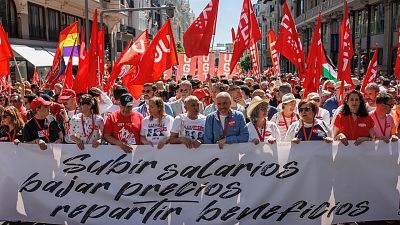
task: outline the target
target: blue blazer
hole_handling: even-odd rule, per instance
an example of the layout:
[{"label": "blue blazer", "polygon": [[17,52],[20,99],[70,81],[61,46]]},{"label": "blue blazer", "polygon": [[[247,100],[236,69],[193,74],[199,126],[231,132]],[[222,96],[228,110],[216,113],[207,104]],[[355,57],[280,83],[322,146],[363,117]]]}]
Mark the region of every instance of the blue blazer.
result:
[{"label": "blue blazer", "polygon": [[[241,112],[235,110],[231,110],[230,116],[225,119],[224,123],[227,128],[226,139],[227,144],[248,142],[249,134],[245,119]],[[216,144],[219,140],[223,138],[223,129],[220,122],[217,112],[213,112],[206,117],[205,131],[204,138],[204,144]]]}]

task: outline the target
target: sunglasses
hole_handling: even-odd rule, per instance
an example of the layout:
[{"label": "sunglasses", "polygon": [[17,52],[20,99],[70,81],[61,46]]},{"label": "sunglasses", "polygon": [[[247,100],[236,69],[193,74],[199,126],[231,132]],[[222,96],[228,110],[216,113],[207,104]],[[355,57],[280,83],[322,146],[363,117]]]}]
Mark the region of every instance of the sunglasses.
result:
[{"label": "sunglasses", "polygon": [[392,103],[393,104],[386,103],[382,103],[385,105],[390,107],[391,108],[395,105]]},{"label": "sunglasses", "polygon": [[180,89],[180,92],[188,92],[188,89]]},{"label": "sunglasses", "polygon": [[311,108],[309,107],[305,107],[303,108],[299,108],[299,112],[302,113],[303,112],[307,112],[311,111]]},{"label": "sunglasses", "polygon": [[142,93],[149,93],[153,90],[142,90]]}]

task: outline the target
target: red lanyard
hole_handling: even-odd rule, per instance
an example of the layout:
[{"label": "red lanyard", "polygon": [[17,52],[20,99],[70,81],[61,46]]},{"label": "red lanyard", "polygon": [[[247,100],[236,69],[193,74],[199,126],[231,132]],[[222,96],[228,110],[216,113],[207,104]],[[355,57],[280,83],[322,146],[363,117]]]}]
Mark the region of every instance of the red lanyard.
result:
[{"label": "red lanyard", "polygon": [[258,125],[257,127],[256,123],[253,123],[253,124],[255,128],[259,138],[261,142],[264,142],[266,130],[266,119],[264,119],[263,131],[262,135],[258,129]]},{"label": "red lanyard", "polygon": [[222,127],[222,123],[224,122],[225,124],[223,132],[223,136],[220,138],[223,139],[226,137],[227,132],[227,128],[229,124],[230,120],[231,112],[229,111],[227,118],[228,118],[226,124],[225,121],[222,121],[221,120],[219,111],[217,111],[218,118],[220,122],[221,127]]},{"label": "red lanyard", "polygon": [[16,132],[15,128],[13,131],[13,135],[11,138],[10,132],[8,132],[8,136],[10,141],[13,142],[14,142],[16,133]]},{"label": "red lanyard", "polygon": [[386,128],[387,118],[385,114],[385,121],[383,126],[385,127],[383,129],[380,122],[380,121],[377,115],[376,111],[375,110],[374,114],[376,118],[378,124],[381,132],[382,132],[382,135],[385,136],[386,132]]},{"label": "red lanyard", "polygon": [[290,125],[291,125],[293,121],[293,119],[294,113],[291,114],[290,124],[289,125],[287,124],[286,119],[283,112],[282,111],[282,115],[286,128],[287,131],[289,126]]},{"label": "red lanyard", "polygon": [[[36,118],[34,116],[33,118],[37,125],[40,131],[44,130],[40,125]],[[48,125],[47,132],[48,133],[44,134],[46,139],[47,139],[48,142],[49,140],[49,135],[48,137],[49,131],[49,127]],[[44,127],[46,126],[47,122],[47,117],[45,120]]]},{"label": "red lanyard", "polygon": [[307,135],[305,127],[304,122],[305,121],[301,120],[302,122],[303,133],[304,135],[305,141],[310,141],[311,139],[314,128],[314,120],[313,118],[312,126],[309,134],[307,138]]},{"label": "red lanyard", "polygon": [[92,113],[92,129],[89,135],[90,136],[87,136],[84,124],[85,124],[84,122],[84,118],[82,113],[81,117],[82,127],[83,133],[85,138],[88,137],[87,140],[88,142],[89,140],[92,136],[94,132],[95,128],[95,125],[94,116]]}]

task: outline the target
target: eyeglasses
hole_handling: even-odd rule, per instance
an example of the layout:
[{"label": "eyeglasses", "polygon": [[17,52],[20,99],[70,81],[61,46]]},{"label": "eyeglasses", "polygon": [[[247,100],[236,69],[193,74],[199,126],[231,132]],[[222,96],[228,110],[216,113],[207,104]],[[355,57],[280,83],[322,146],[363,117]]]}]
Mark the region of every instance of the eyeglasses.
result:
[{"label": "eyeglasses", "polygon": [[142,93],[149,93],[153,90],[142,90]]},{"label": "eyeglasses", "polygon": [[188,89],[180,89],[180,92],[188,92]]},{"label": "eyeglasses", "polygon": [[389,104],[391,103],[382,103],[385,105],[390,107],[391,108],[395,105],[393,103]]},{"label": "eyeglasses", "polygon": [[301,113],[304,112],[308,112],[312,109],[309,107],[305,107],[303,108],[299,108],[299,112]]}]

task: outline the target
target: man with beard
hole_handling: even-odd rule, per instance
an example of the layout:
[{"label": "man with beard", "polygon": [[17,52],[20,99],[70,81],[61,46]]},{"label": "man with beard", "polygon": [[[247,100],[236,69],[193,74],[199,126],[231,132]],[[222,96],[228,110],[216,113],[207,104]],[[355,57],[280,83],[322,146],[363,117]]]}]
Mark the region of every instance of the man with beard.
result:
[{"label": "man with beard", "polygon": [[[148,100],[155,96],[154,95],[157,89],[157,87],[151,83],[148,83],[144,84],[143,90],[142,90],[144,102],[139,106],[136,108],[134,109],[138,112],[144,117],[150,116],[149,115],[148,108]],[[167,103],[165,103],[165,111],[168,115],[173,116],[173,112],[170,105]]]}]

